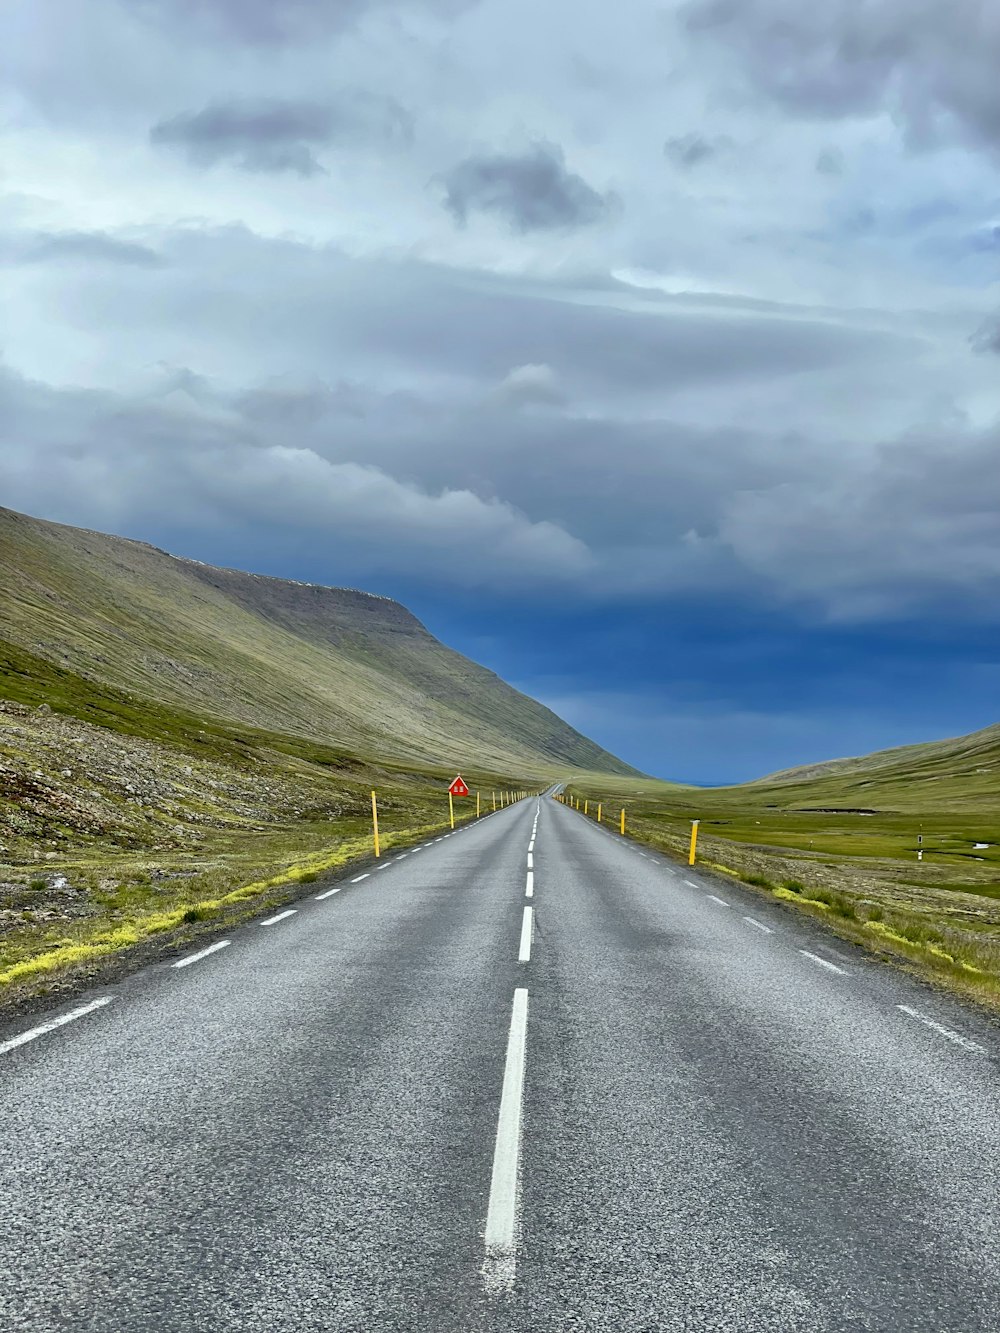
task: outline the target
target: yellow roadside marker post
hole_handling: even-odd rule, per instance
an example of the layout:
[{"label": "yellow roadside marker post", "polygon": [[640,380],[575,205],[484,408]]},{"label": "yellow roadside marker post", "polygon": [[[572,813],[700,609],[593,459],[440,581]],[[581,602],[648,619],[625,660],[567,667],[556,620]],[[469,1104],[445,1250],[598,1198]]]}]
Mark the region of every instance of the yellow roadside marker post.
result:
[{"label": "yellow roadside marker post", "polygon": [[598,824],[602,822],[602,805],[600,802],[598,805],[597,820]]},{"label": "yellow roadside marker post", "polygon": [[625,809],[622,807],[620,815],[620,831],[623,836],[625,832]]},{"label": "yellow roadside marker post", "polygon": [[692,821],[692,828],[689,855],[689,865],[695,864],[697,836],[698,834],[699,820],[696,819]]},{"label": "yellow roadside marker post", "polygon": [[454,814],[453,797],[450,790],[448,794],[449,800],[449,815],[451,828],[454,829],[455,825]]},{"label": "yellow roadside marker post", "polygon": [[493,790],[491,794],[492,798],[492,810],[495,812],[497,808],[496,797],[496,792]]},{"label": "yellow roadside marker post", "polygon": [[481,811],[480,802],[480,793],[477,789],[476,797],[477,801],[477,809],[476,814],[477,820],[480,816],[480,809]]},{"label": "yellow roadside marker post", "polygon": [[588,814],[589,808],[589,801],[585,799],[584,807],[584,811],[585,815]]},{"label": "yellow roadside marker post", "polygon": [[380,846],[376,792],[373,788],[371,792],[372,815],[373,825],[374,853],[376,858],[380,858]]}]

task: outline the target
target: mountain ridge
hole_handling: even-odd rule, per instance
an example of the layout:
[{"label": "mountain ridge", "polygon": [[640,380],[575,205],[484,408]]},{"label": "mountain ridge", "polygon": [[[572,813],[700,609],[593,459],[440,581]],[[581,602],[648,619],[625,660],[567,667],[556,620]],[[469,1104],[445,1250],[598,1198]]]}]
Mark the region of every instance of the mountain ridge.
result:
[{"label": "mountain ridge", "polygon": [[224,720],[307,737],[389,758],[419,762],[478,762],[546,773],[566,766],[620,773],[636,772],[492,672],[440,643],[409,609],[386,595],[210,565],[128,537],[54,523],[0,507],[0,561],[6,572],[0,592],[0,638],[85,678],[166,704],[201,711]]}]

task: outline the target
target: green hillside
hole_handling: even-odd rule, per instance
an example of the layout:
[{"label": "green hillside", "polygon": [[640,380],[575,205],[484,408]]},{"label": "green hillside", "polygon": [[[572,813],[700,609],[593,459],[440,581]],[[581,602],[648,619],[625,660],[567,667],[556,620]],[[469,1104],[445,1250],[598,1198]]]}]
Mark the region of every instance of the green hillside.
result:
[{"label": "green hillside", "polygon": [[374,757],[546,773],[571,767],[626,773],[633,771],[492,673],[440,644],[406,609],[390,599],[360,591],[314,586],[237,571],[211,568],[130,540],[48,523],[0,508],[0,647],[17,648],[88,680],[143,699],[226,722],[300,737]]}]

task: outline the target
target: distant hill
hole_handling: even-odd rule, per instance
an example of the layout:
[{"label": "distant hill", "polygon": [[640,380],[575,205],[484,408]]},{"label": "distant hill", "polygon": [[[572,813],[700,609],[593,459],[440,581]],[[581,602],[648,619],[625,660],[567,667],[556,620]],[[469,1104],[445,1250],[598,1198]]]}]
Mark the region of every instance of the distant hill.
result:
[{"label": "distant hill", "polygon": [[372,593],[307,584],[199,564],[132,540],[42,521],[0,507],[0,698],[7,674],[31,672],[34,659],[130,696],[236,724],[278,732],[388,760],[548,773],[573,768],[628,774],[634,770],[570,727],[543,705],[511,688],[495,674],[442,645],[400,603]]},{"label": "distant hill", "polygon": [[880,802],[908,808],[917,802],[975,801],[995,798],[1000,772],[1000,723],[964,736],[886,749],[861,756],[822,761],[775,772],[745,785],[746,789],[781,788],[783,805],[797,796],[814,802],[825,799],[862,806]]}]

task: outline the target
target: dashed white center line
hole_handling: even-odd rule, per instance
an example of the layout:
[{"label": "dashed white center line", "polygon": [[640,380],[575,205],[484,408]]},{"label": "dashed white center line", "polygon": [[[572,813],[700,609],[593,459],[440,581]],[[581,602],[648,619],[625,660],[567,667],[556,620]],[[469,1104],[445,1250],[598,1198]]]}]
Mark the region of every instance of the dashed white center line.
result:
[{"label": "dashed white center line", "polygon": [[107,996],[98,998],[67,1013],[0,1043],[0,1056],[109,1004],[113,997]]},{"label": "dashed white center line", "polygon": [[533,897],[534,885],[534,879],[533,872],[529,870],[527,873],[525,896],[529,898]]},{"label": "dashed white center line", "polygon": [[367,872],[354,878],[349,882],[353,883],[358,883],[369,877],[370,872]]},{"label": "dashed white center line", "polygon": [[173,969],[183,968],[193,964],[212,954],[217,952],[229,946],[230,940],[224,940],[216,942],[200,951],[182,958],[171,964]]},{"label": "dashed white center line", "polygon": [[[314,901],[323,901],[332,896],[340,892],[343,886],[337,886],[314,896]],[[362,878],[367,878],[367,876],[363,876]],[[353,883],[359,881],[350,881]]]},{"label": "dashed white center line", "polygon": [[400,861],[406,857],[409,853],[403,853],[394,858],[396,862]]},{"label": "dashed white center line", "polygon": [[972,1051],[982,1052],[984,1048],[979,1044],[932,1019],[928,1018],[909,1006],[900,1004],[895,1007],[901,1011],[959,1046]]},{"label": "dashed white center line", "polygon": [[528,990],[519,987],[514,992],[512,1012],[498,1122],[485,1233],[485,1260],[481,1271],[484,1285],[488,1293],[498,1294],[512,1289],[516,1273],[516,1235],[518,1215],[518,1188],[528,1005]]},{"label": "dashed white center line", "polygon": [[263,927],[271,926],[291,917],[296,914],[296,909],[287,909],[270,918],[260,922],[259,925]]},{"label": "dashed white center line", "polygon": [[774,933],[772,929],[764,924],[749,916],[744,916],[743,919],[749,924],[761,932],[769,934]]},{"label": "dashed white center line", "polygon": [[533,868],[533,855],[530,851],[527,855],[527,865],[529,869]]},{"label": "dashed white center line", "polygon": [[706,897],[717,904],[728,908],[730,903],[713,894],[707,894]]},{"label": "dashed white center line", "polygon": [[518,958],[518,962],[525,963],[530,961],[533,920],[533,908],[527,905],[523,910],[522,925]]},{"label": "dashed white center line", "polygon": [[835,964],[807,950],[799,949],[800,954],[827,970],[840,975],[846,975],[844,970]]}]

